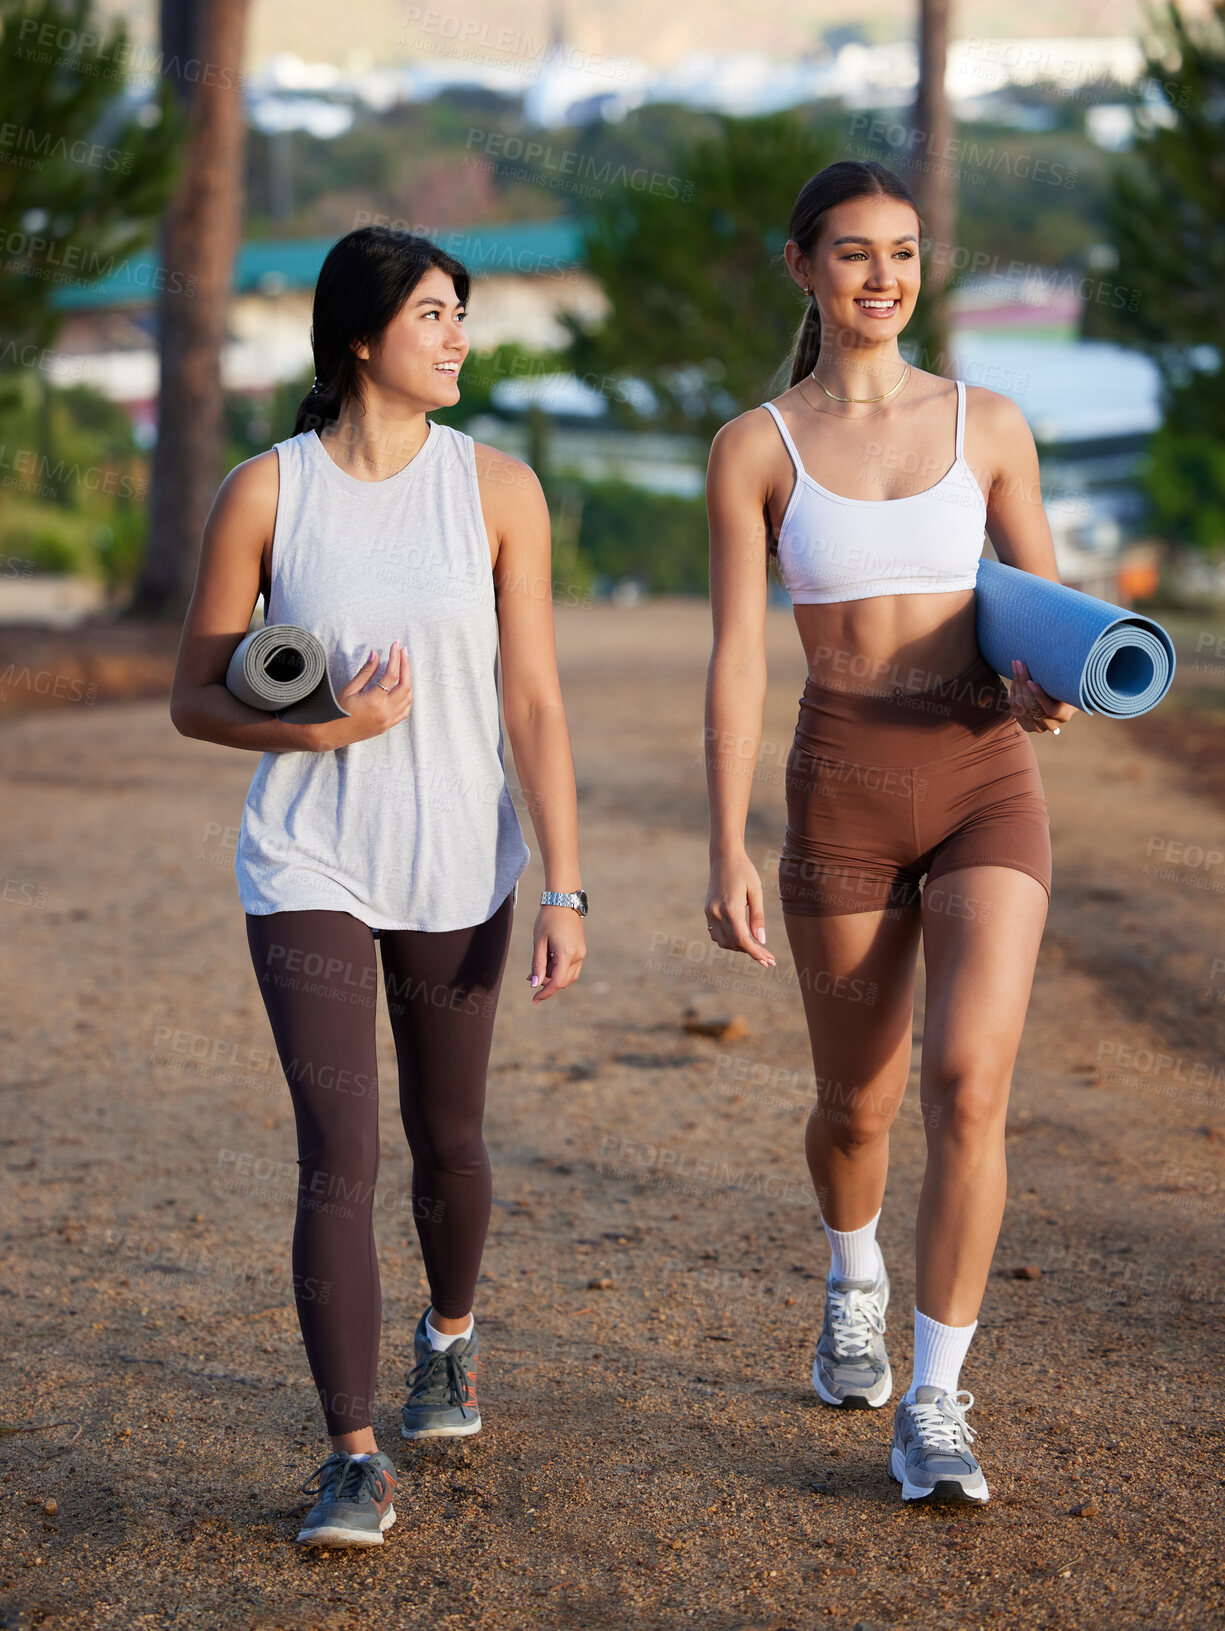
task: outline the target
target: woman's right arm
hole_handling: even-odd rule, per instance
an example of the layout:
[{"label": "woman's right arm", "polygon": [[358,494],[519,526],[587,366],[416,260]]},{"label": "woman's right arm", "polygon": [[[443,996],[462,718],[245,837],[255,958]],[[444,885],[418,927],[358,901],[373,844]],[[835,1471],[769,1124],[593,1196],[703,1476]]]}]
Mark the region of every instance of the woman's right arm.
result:
[{"label": "woman's right arm", "polygon": [[765,618],[767,599],[767,561],[765,507],[768,496],[759,472],[763,467],[764,428],[747,414],[723,427],[712,443],[706,486],[710,539],[710,586],[713,626],[713,645],[706,686],[705,757],[710,814],[710,881],[706,910],[710,932],[718,945],[743,951],[764,967],[776,961],[766,947],[761,881],[745,847],[745,826],[760,743],[766,683]]},{"label": "woman's right arm", "polygon": [[279,491],[279,461],[275,449],[237,465],[223,481],[206,522],[194,591],[184,622],[170,700],[170,715],[177,730],[184,735],[256,752],[325,751],[380,733],[407,716],[412,698],[407,659],[401,664],[400,647],[394,644],[382,680],[395,690],[365,689],[378,672],[377,652],[338,696],[352,717],[321,724],[290,723],[243,703],[225,688],[225,676],[234,650],[246,635],[260,588],[263,553],[273,534]]}]

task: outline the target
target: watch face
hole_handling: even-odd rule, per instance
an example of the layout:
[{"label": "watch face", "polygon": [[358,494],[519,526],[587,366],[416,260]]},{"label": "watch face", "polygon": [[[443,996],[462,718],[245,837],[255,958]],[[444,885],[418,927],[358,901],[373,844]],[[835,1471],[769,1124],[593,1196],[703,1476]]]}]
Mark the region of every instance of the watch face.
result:
[{"label": "watch face", "polygon": [[585,890],[581,890],[577,892],[580,905],[580,913],[584,918],[588,913],[588,898]]}]

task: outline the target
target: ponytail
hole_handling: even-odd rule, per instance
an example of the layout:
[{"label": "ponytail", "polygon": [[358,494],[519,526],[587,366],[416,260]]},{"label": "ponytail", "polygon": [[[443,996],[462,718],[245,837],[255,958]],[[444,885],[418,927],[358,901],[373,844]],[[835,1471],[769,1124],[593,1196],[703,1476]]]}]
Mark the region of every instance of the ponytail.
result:
[{"label": "ponytail", "polygon": [[807,305],[792,347],[789,386],[794,386],[813,371],[819,356],[821,345],[821,320],[815,294],[810,293],[806,296]]},{"label": "ponytail", "polygon": [[316,380],[298,407],[292,435],[296,436],[305,431],[318,430],[338,419],[342,403],[340,397]]}]

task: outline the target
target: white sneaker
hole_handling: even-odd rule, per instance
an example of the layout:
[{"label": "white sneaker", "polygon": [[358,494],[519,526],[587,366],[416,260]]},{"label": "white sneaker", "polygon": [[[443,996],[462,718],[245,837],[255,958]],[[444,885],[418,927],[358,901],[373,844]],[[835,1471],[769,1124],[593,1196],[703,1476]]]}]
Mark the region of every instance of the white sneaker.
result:
[{"label": "white sneaker", "polygon": [[930,1385],[917,1388],[914,1403],[903,1398],[897,1406],[889,1462],[889,1475],[902,1486],[902,1499],[986,1503],[990,1497],[982,1470],[968,1445],[978,1436],[965,1420],[965,1412],[974,1405],[974,1396],[965,1390],[950,1394]]},{"label": "white sneaker", "polygon": [[823,1327],[814,1358],[812,1379],[815,1390],[826,1404],[852,1409],[879,1408],[889,1399],[892,1389],[892,1376],[884,1344],[885,1314],[890,1292],[889,1278],[882,1264],[880,1281],[838,1280],[827,1278]]}]

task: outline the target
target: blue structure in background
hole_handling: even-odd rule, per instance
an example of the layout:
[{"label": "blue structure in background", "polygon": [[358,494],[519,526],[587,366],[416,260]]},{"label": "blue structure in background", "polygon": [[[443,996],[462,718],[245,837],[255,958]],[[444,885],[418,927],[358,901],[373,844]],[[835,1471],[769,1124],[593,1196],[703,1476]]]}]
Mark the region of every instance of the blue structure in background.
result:
[{"label": "blue structure in background", "polygon": [[[565,218],[551,221],[428,229],[428,235],[442,248],[462,260],[474,275],[563,275],[584,261],[582,222]],[[313,289],[326,254],[336,239],[328,238],[253,241],[242,245],[236,258],[233,292],[275,294],[290,289]],[[53,292],[52,304],[58,310],[90,310],[129,305],[149,305],[156,295],[160,259],[153,252],[128,257],[118,272],[99,281],[65,285]],[[395,222],[396,226],[409,231],[411,224]]]}]

